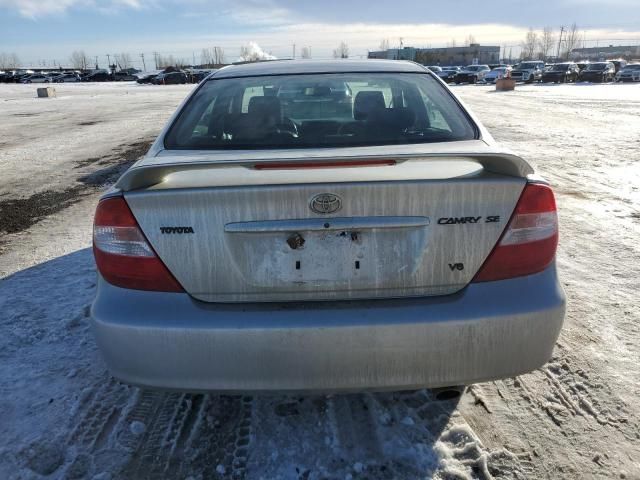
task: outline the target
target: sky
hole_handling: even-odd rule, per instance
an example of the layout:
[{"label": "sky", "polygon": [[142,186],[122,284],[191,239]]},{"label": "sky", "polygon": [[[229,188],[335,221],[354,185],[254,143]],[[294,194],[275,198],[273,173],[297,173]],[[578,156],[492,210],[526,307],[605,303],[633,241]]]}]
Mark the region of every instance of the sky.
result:
[{"label": "sky", "polygon": [[556,29],[576,23],[587,46],[609,44],[640,44],[640,0],[402,0],[384,1],[362,0],[325,0],[319,1],[285,0],[0,0],[0,53],[17,53],[24,66],[58,63],[69,64],[69,57],[74,50],[84,50],[93,60],[97,56],[99,65],[107,66],[107,54],[129,53],[137,66],[142,66],[142,55],[152,64],[153,52],[199,62],[201,49],[216,46],[223,47],[227,61],[237,61],[241,46],[255,41],[263,50],[281,58],[292,57],[295,43],[297,56],[303,47],[308,47],[313,58],[328,58],[341,41],[348,43],[351,57],[366,56],[368,51],[378,49],[382,39],[387,38],[391,46],[438,47],[454,42],[461,46],[470,34],[481,44],[517,48],[530,27],[538,30],[548,26]]}]

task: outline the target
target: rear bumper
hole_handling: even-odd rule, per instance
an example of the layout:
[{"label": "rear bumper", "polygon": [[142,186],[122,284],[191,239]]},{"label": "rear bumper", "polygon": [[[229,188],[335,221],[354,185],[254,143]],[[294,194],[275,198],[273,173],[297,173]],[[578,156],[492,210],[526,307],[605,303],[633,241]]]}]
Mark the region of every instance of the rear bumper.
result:
[{"label": "rear bumper", "polygon": [[169,294],[120,289],[100,279],[97,297],[92,307],[92,323],[99,347],[112,374],[125,382],[150,387],[196,391],[325,391],[403,389],[457,385],[513,376],[536,369],[550,358],[564,318],[565,298],[553,266],[538,274],[513,280],[473,284],[457,294],[441,297],[393,300],[285,304],[209,304],[193,300],[186,294]]}]

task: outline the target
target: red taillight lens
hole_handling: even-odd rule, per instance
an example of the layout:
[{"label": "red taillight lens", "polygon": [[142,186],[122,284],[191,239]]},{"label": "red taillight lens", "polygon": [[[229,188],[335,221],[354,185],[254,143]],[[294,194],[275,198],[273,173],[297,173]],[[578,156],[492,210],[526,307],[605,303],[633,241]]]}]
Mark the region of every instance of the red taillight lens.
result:
[{"label": "red taillight lens", "polygon": [[558,240],[558,225],[555,199],[552,191],[548,186],[539,184],[528,184],[523,191],[510,221],[500,240],[483,265],[473,281],[478,282],[494,281],[537,273],[549,266],[555,257]]},{"label": "red taillight lens", "polygon": [[121,196],[103,200],[99,203],[95,214],[93,238],[93,250],[98,270],[107,282],[120,287],[132,289],[171,292],[183,292],[182,288],[155,253],[139,227],[125,200]]}]

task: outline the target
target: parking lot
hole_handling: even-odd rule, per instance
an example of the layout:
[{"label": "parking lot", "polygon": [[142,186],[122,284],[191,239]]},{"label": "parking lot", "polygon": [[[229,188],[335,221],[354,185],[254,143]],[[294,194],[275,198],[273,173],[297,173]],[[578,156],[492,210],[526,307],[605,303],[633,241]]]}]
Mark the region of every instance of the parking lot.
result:
[{"label": "parking lot", "polygon": [[88,323],[89,306],[95,293],[95,269],[90,247],[92,214],[99,195],[134,160],[142,154],[193,85],[174,85],[161,88],[121,82],[110,84],[56,84],[57,98],[37,99],[34,85],[0,84],[0,424],[0,478],[96,478],[266,478],[437,478],[441,479],[580,478],[640,478],[640,350],[640,306],[637,300],[640,284],[640,84],[519,85],[515,92],[496,92],[493,87],[474,85],[452,86],[453,91],[474,110],[493,135],[533,164],[555,186],[561,229],[558,265],[569,303],[566,322],[550,364],[522,377],[471,386],[459,400],[440,400],[430,391],[322,396],[221,396],[154,392],[122,385],[110,378],[98,354]]}]

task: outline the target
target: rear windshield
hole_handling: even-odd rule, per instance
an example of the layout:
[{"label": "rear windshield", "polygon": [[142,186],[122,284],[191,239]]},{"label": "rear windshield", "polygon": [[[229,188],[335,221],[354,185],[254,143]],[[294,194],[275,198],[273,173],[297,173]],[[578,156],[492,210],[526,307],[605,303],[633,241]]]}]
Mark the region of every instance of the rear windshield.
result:
[{"label": "rear windshield", "polygon": [[167,149],[228,149],[321,147],[382,145],[456,141],[474,139],[477,135],[474,125],[446,88],[428,74],[414,73],[356,73],[352,74],[318,74],[216,79],[208,80],[189,101],[171,127],[164,143]]}]

